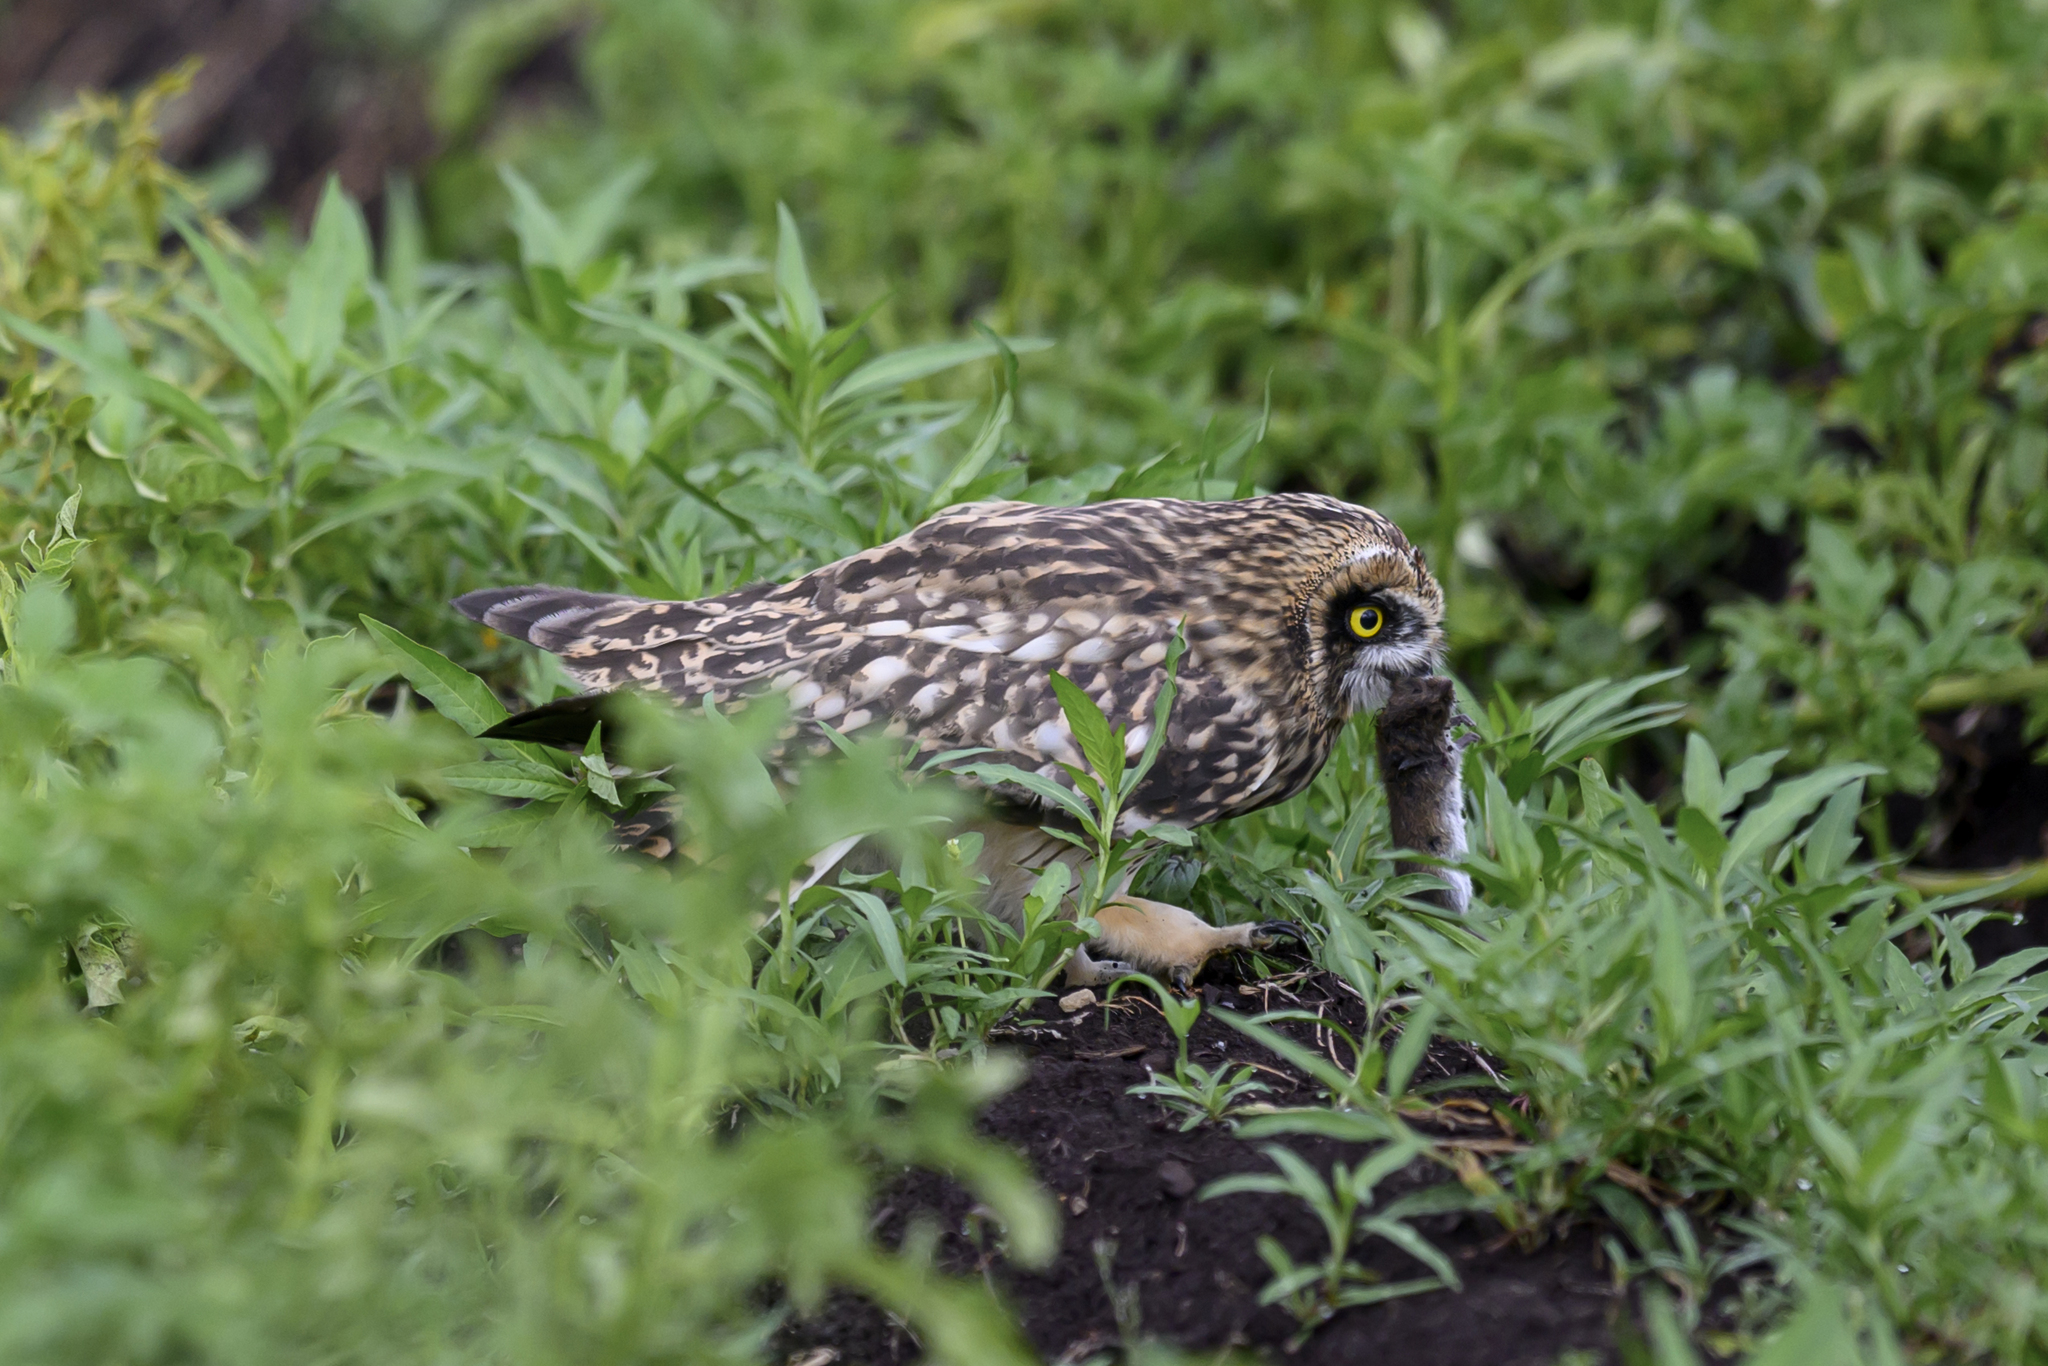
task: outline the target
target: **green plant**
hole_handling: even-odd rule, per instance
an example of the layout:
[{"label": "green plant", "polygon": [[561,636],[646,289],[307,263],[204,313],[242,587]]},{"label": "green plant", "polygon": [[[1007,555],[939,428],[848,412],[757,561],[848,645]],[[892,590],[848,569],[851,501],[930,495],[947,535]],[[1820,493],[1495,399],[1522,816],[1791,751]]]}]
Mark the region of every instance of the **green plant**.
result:
[{"label": "green plant", "polygon": [[[1466,928],[1396,910],[1384,918],[1448,1031],[1475,1042],[1503,1065],[1503,1083],[1528,1098],[1527,1146],[1505,1163],[1507,1217],[1526,1224],[1595,1194],[1614,1164],[1661,1182],[1683,1200],[1738,1194],[1756,1212],[1733,1223],[1748,1245],[1723,1266],[1758,1258],[1861,1279],[1892,1320],[1955,1342],[2025,1341],[2043,1325],[2010,1309],[2033,1252],[1988,1253],[2012,1208],[1990,1191],[2031,1192],[2041,1153],[2033,1122],[2034,1024],[2048,1000],[2021,976],[2045,956],[2037,950],[1979,966],[1963,939],[1977,917],[1877,878],[1853,859],[1866,765],[1842,765],[1764,787],[1777,755],[1722,770],[1705,740],[1690,738],[1682,806],[1671,824],[1588,760],[1540,780],[1517,802],[1491,773],[1480,789],[1484,851],[1469,862],[1490,911]],[[1931,932],[1931,957],[1916,964],[1898,945],[1915,928]]]},{"label": "green plant", "polygon": [[1230,1116],[1248,1097],[1269,1092],[1272,1088],[1255,1078],[1256,1069],[1249,1064],[1208,1068],[1190,1061],[1178,1062],[1171,1077],[1154,1076],[1153,1080],[1128,1089],[1129,1094],[1151,1096],[1182,1117],[1181,1132],[1185,1132],[1204,1122],[1218,1123]]},{"label": "green plant", "polygon": [[1178,1049],[1171,1078],[1154,1075],[1151,1081],[1128,1089],[1128,1094],[1152,1096],[1183,1117],[1182,1133],[1204,1122],[1221,1122],[1244,1097],[1269,1091],[1270,1087],[1252,1078],[1256,1069],[1249,1065],[1206,1067],[1191,1061],[1188,1054],[1188,1036],[1202,1009],[1198,999],[1178,997],[1161,983],[1144,974],[1132,974],[1111,987],[1106,999],[1113,999],[1116,987],[1126,980],[1137,980],[1151,989],[1157,998],[1159,1009],[1176,1038]]},{"label": "green plant", "polygon": [[[1405,1222],[1407,1218],[1465,1207],[1464,1193],[1451,1186],[1430,1187],[1389,1202],[1375,1213],[1361,1214],[1373,1205],[1375,1187],[1426,1151],[1426,1146],[1403,1132],[1387,1131],[1384,1145],[1354,1167],[1340,1160],[1332,1166],[1328,1178],[1283,1145],[1267,1144],[1262,1149],[1279,1171],[1233,1175],[1208,1184],[1200,1194],[1206,1199],[1247,1192],[1289,1194],[1307,1203],[1321,1224],[1327,1243],[1318,1260],[1298,1265],[1277,1239],[1262,1234],[1257,1249],[1275,1275],[1259,1296],[1261,1304],[1282,1304],[1300,1325],[1296,1344],[1338,1311],[1443,1288],[1458,1289],[1462,1284],[1449,1260]],[[1351,1260],[1351,1249],[1363,1234],[1387,1240],[1429,1269],[1433,1276],[1389,1282]]]},{"label": "green plant", "polygon": [[[341,689],[375,668],[371,651],[349,638],[279,645],[261,662],[198,636],[187,641],[196,690],[154,660],[78,651],[60,573],[26,586],[9,620],[0,711],[0,873],[12,907],[0,926],[7,1007],[5,1241],[8,1357],[256,1360],[290,1339],[361,1359],[636,1360],[678,1349],[745,1354],[759,1337],[764,1289],[812,1304],[828,1284],[855,1285],[910,1314],[954,1360],[1025,1359],[980,1293],[937,1283],[921,1253],[886,1253],[867,1238],[865,1153],[941,1163],[982,1187],[1020,1254],[1049,1249],[1050,1222],[1013,1159],[976,1146],[965,1125],[996,1071],[892,1077],[886,1104],[861,1056],[830,1040],[779,1035],[749,982],[750,907],[811,830],[875,808],[878,795],[813,783],[795,801],[733,805],[726,776],[760,736],[706,722],[643,719],[639,757],[665,759],[687,804],[726,818],[697,826],[708,860],[680,879],[605,855],[590,818],[569,799],[499,856],[471,852],[484,809],[442,775],[477,746],[441,715],[368,716]],[[83,947],[71,981],[56,950],[111,928],[130,983],[116,1004]],[[436,966],[436,946],[478,930],[525,937],[508,962],[476,938],[471,971],[456,976]],[[774,1103],[834,1057],[847,1069],[834,1101],[798,1112]],[[482,703],[482,685],[451,671],[440,681]]]},{"label": "green plant", "polygon": [[[1698,1329],[1703,1308],[1719,1284],[1764,1260],[1764,1253],[1754,1243],[1727,1248],[1703,1248],[1698,1232],[1683,1209],[1666,1206],[1656,1218],[1638,1195],[1608,1180],[1593,1186],[1592,1197],[1624,1233],[1628,1246],[1610,1235],[1601,1242],[1617,1281],[1625,1284],[1645,1271],[1661,1278],[1677,1295],[1676,1318],[1688,1330]],[[1631,1257],[1628,1247],[1632,1245],[1637,1256]]]},{"label": "green plant", "polygon": [[1112,726],[1091,697],[1057,671],[1050,675],[1054,692],[1086,767],[1059,763],[1070,786],[1011,765],[977,761],[951,764],[952,771],[1021,790],[1077,823],[1078,833],[1048,824],[1046,832],[1088,853],[1076,902],[1076,923],[1090,929],[1093,915],[1120,893],[1131,870],[1159,845],[1188,848],[1194,839],[1187,830],[1162,821],[1126,831],[1123,817],[1131,799],[1152,768],[1166,740],[1179,661],[1187,646],[1177,628],[1163,662],[1164,677],[1153,707],[1146,741],[1134,764],[1128,756],[1125,725]]}]

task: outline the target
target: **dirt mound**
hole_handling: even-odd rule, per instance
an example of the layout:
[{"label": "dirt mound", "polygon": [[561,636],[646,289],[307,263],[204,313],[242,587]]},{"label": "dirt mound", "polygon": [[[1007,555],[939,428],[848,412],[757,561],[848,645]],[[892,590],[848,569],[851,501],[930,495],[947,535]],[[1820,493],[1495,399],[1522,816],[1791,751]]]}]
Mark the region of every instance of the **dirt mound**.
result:
[{"label": "dirt mound", "polygon": [[[1273,1170],[1259,1146],[1210,1123],[1184,1133],[1153,1099],[1126,1092],[1174,1066],[1174,1037],[1150,1000],[1120,995],[1115,1003],[1066,1016],[1049,1008],[1007,1031],[1005,1043],[1028,1057],[1028,1079],[986,1111],[984,1131],[1020,1151],[1066,1213],[1061,1248],[1053,1265],[1034,1272],[1009,1265],[962,1190],[936,1175],[910,1172],[886,1192],[875,1225],[893,1242],[918,1218],[937,1222],[943,1261],[954,1273],[986,1275],[1014,1310],[1034,1347],[1050,1362],[1080,1362],[1134,1334],[1191,1348],[1248,1347],[1293,1363],[1430,1360],[1435,1366],[1545,1364],[1574,1349],[1608,1361],[1623,1300],[1599,1256],[1597,1232],[1583,1226],[1528,1253],[1510,1245],[1491,1216],[1475,1213],[1416,1218],[1413,1226],[1452,1260],[1465,1286],[1461,1292],[1434,1291],[1340,1312],[1291,1355],[1284,1350],[1297,1325],[1282,1309],[1257,1303],[1272,1274],[1255,1249],[1260,1236],[1274,1236],[1299,1261],[1327,1246],[1311,1208],[1292,1196],[1240,1193],[1202,1200],[1202,1188],[1228,1174]],[[786,1327],[776,1345],[791,1360],[828,1346],[846,1363],[908,1363],[922,1355],[910,1332],[861,1300],[842,1296],[811,1320]],[[1208,1003],[1247,1012],[1298,1006],[1358,1031],[1363,1005],[1334,979],[1312,976],[1244,987],[1207,988]],[[1205,1010],[1191,1034],[1190,1057],[1209,1066],[1226,1059],[1259,1065],[1272,1104],[1310,1103],[1316,1090],[1306,1078]],[[1362,1236],[1353,1259],[1391,1282],[1428,1274],[1422,1265],[1390,1243]],[[1418,1081],[1474,1075],[1482,1064],[1467,1048],[1439,1041],[1418,1070]],[[1368,1146],[1293,1137],[1285,1144],[1325,1173],[1337,1161],[1358,1162]],[[1380,1185],[1381,1202],[1452,1177],[1441,1164],[1421,1160]],[[1296,1040],[1350,1061],[1342,1044],[1310,1022],[1285,1026]],[[1467,1142],[1501,1135],[1475,1103],[1468,1122],[1438,1131]]]}]

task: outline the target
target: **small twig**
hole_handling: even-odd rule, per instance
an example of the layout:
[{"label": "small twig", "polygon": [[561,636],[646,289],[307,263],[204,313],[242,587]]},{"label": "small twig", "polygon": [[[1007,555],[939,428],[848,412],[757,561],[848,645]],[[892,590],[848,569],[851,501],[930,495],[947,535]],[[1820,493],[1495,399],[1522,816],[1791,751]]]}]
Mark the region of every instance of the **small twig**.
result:
[{"label": "small twig", "polygon": [[1672,1189],[1644,1173],[1639,1172],[1618,1161],[1610,1161],[1602,1174],[1609,1180],[1632,1191],[1653,1203],[1661,1205],[1678,1203],[1677,1194]]},{"label": "small twig", "polygon": [[1256,1062],[1246,1062],[1237,1065],[1247,1066],[1285,1080],[1289,1085],[1291,1089],[1300,1089],[1301,1080],[1289,1072]]},{"label": "small twig", "polygon": [[1467,1046],[1475,1062],[1487,1076],[1503,1089],[1507,1089],[1506,1083],[1492,1067],[1483,1054],[1476,1046],[1468,1044]]},{"label": "small twig", "polygon": [[1434,1147],[1452,1149],[1481,1154],[1508,1154],[1528,1151],[1531,1145],[1518,1140],[1471,1137],[1433,1137],[1428,1140]]},{"label": "small twig", "polygon": [[992,1040],[1019,1040],[1032,1041],[1044,1039],[1058,1039],[1063,1037],[1057,1029],[1040,1026],[995,1026],[988,1030],[985,1037]]},{"label": "small twig", "polygon": [[[1498,1121],[1492,1110],[1474,1101],[1454,1099],[1438,1105],[1422,1105],[1402,1108],[1401,1114],[1406,1117],[1451,1125],[1491,1128],[1496,1127]],[[1477,1115],[1461,1113],[1466,1107],[1478,1111]]]},{"label": "small twig", "polygon": [[1337,986],[1350,994],[1361,1003],[1369,1006],[1370,1004],[1361,992],[1347,980],[1339,977],[1334,979]]},{"label": "small twig", "polygon": [[1319,1043],[1334,1067],[1341,1071],[1347,1070],[1344,1063],[1339,1059],[1334,1047],[1335,1031],[1322,1025],[1324,1006],[1319,1004],[1316,1010],[1317,1023],[1316,1032]]}]

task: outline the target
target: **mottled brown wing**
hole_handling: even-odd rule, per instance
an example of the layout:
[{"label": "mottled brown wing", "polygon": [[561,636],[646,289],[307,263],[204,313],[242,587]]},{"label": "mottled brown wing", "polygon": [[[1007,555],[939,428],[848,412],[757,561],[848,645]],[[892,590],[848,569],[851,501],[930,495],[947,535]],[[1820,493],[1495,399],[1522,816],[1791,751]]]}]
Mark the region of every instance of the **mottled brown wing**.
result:
[{"label": "mottled brown wing", "polygon": [[1171,632],[1184,620],[1192,649],[1179,670],[1179,694],[1160,764],[1138,797],[1140,818],[1200,824],[1275,800],[1294,788],[1273,710],[1254,686],[1228,690],[1213,657],[1231,642],[1172,539],[1151,522],[1111,514],[1117,504],[1067,509],[999,502],[955,508],[894,541],[778,586],[765,585],[694,603],[672,603],[542,588],[490,590],[457,601],[465,614],[558,653],[573,676],[593,690],[656,687],[687,703],[781,693],[797,721],[782,761],[826,746],[818,721],[858,738],[876,734],[908,738],[924,755],[974,746],[1000,751],[994,757],[1053,777],[1080,758],[1048,680],[1056,669],[1080,686],[1126,734],[1132,757],[1145,746]]}]

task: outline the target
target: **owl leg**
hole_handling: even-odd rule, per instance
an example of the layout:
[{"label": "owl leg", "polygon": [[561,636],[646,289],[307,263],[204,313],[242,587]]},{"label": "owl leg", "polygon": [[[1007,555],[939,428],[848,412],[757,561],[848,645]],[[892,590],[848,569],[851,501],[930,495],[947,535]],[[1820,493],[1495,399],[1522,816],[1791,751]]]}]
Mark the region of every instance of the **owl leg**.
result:
[{"label": "owl leg", "polygon": [[1145,898],[1125,896],[1096,912],[1102,934],[1085,950],[1077,950],[1066,969],[1069,985],[1101,985],[1134,970],[1165,977],[1175,987],[1185,989],[1214,954],[1270,947],[1281,934],[1303,939],[1302,930],[1286,921],[1215,927],[1184,908]]}]

